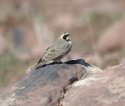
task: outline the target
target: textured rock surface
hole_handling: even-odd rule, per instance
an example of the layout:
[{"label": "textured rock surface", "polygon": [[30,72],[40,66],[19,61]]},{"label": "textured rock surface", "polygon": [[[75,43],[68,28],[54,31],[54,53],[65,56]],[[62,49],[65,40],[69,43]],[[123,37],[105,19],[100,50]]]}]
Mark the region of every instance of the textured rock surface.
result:
[{"label": "textured rock surface", "polygon": [[83,78],[83,80],[80,80],[76,82],[72,85],[72,87],[64,96],[64,98],[62,102],[60,103],[64,106],[125,106],[125,71],[125,63],[124,63],[117,66],[111,67],[98,74],[90,76],[86,78]]},{"label": "textured rock surface", "polygon": [[110,67],[104,70],[100,70],[100,69],[94,66],[90,65],[81,59],[77,60],[75,60],[69,61],[65,63],[51,64],[49,64],[29,73],[25,78],[13,87],[9,93],[10,94],[3,94],[0,98],[0,106],[125,106],[125,70],[125,61],[121,64],[116,66]]},{"label": "textured rock surface", "polygon": [[3,106],[42,106],[58,106],[60,102],[63,98],[66,91],[70,88],[70,84],[71,84],[81,78],[86,72],[86,71],[83,66],[83,65],[87,66],[88,64],[84,61],[81,59],[77,60],[73,60],[63,63],[53,64],[49,64],[31,72],[21,81],[17,84],[11,89],[10,94],[8,94],[2,99],[0,104]]}]

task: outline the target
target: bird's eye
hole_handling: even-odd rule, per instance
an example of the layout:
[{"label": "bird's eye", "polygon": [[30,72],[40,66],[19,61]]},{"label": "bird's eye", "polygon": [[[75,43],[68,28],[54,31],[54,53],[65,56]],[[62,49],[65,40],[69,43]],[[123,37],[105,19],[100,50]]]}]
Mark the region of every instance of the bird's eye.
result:
[{"label": "bird's eye", "polygon": [[66,40],[67,36],[65,35],[64,34],[63,39]]},{"label": "bird's eye", "polygon": [[64,35],[63,38],[64,40],[69,41],[69,35]]}]

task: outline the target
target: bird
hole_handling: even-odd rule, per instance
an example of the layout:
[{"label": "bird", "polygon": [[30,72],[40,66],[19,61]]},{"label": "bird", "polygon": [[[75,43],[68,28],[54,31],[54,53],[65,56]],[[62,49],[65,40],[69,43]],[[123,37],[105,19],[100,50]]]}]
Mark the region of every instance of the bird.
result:
[{"label": "bird", "polygon": [[67,33],[64,33],[60,35],[59,36],[55,42],[50,46],[47,48],[42,57],[43,58],[40,58],[36,65],[32,68],[34,69],[37,69],[45,64],[46,62],[53,61],[54,63],[61,62],[61,59],[65,57],[71,50],[72,46],[72,43],[70,39],[70,34],[66,32]]}]

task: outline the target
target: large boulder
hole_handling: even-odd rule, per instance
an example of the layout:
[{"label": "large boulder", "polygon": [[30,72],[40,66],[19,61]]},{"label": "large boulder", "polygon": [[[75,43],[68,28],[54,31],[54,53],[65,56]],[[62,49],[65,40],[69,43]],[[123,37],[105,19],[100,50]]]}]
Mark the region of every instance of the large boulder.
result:
[{"label": "large boulder", "polygon": [[68,91],[67,92],[64,96],[64,98],[61,103],[64,106],[125,106],[125,75],[125,70],[124,72],[125,63],[112,67],[110,67],[106,69],[102,72],[95,75],[92,75],[88,77],[84,78],[84,77],[80,80],[76,82],[72,85],[72,88]]},{"label": "large boulder", "polygon": [[66,93],[67,89],[69,89],[71,84],[75,81],[79,80],[83,75],[87,72],[83,66],[90,66],[86,62],[81,59],[77,60],[72,60],[64,63],[60,63],[54,64],[55,63],[45,65],[40,68],[36,70],[33,70],[29,73],[17,84],[13,87],[11,89],[9,92],[5,97],[1,98],[0,103],[1,106],[41,106],[58,106],[60,102],[63,98],[65,93]]},{"label": "large boulder", "polygon": [[125,64],[124,60],[123,63],[119,65],[110,67],[104,70],[102,70],[99,68],[94,66],[87,63],[84,60],[81,59],[77,60],[73,60],[63,63],[54,63],[45,65],[36,70],[33,70],[29,73],[19,82],[8,91],[10,93],[3,93],[2,98],[0,94],[0,106],[125,106],[125,78],[124,73],[125,75],[124,66],[125,68]]}]

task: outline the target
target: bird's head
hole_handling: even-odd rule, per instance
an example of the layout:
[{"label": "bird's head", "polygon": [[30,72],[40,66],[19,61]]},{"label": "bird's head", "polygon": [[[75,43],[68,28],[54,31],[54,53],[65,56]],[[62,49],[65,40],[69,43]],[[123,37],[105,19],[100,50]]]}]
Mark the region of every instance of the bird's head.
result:
[{"label": "bird's head", "polygon": [[70,41],[70,34],[68,33],[65,33],[61,34],[61,39],[65,40],[66,41]]}]

